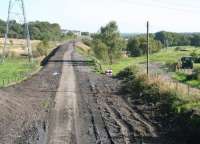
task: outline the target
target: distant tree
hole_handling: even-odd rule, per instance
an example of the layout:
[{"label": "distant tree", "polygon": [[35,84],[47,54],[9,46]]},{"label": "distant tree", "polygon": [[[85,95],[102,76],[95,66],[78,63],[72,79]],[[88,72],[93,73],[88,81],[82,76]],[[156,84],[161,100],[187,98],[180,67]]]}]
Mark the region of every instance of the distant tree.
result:
[{"label": "distant tree", "polygon": [[118,27],[116,23],[117,22],[112,21],[105,26],[106,27],[101,27],[100,32],[97,37],[97,38],[101,39],[101,40],[107,47],[107,51],[110,65],[111,64],[113,64],[114,60],[117,58],[121,57],[122,53],[122,50],[125,46],[125,42],[123,38],[122,38],[118,29]]},{"label": "distant tree", "polygon": [[194,37],[191,38],[191,45],[196,46],[200,46],[200,34],[196,34],[192,36]]},{"label": "distant tree", "polygon": [[139,42],[138,38],[132,38],[128,40],[127,49],[127,50],[131,56],[138,56],[142,55],[143,51],[142,53],[142,49],[140,49],[140,40]]},{"label": "distant tree", "polygon": [[6,23],[2,20],[0,20],[0,37],[4,37],[4,35],[6,27]]},{"label": "distant tree", "polygon": [[93,44],[93,50],[95,57],[101,60],[106,63],[108,62],[108,57],[109,59],[108,53],[108,49],[106,44],[104,43],[99,39],[94,39],[93,42],[92,46]]},{"label": "distant tree", "polygon": [[172,46],[173,44],[173,38],[172,33],[167,32],[163,31],[155,33],[155,39],[161,42],[165,47],[168,46]]},{"label": "distant tree", "polygon": [[[136,37],[129,39],[127,46],[127,50],[131,55],[132,56],[140,56],[145,54],[146,52],[147,46],[147,42],[146,37],[142,36],[138,37]],[[161,42],[154,39],[153,38],[151,35],[150,39],[150,43],[149,41],[150,47],[150,52],[153,53],[160,51],[160,50],[162,47],[162,46]]]},{"label": "distant tree", "polygon": [[81,35],[84,36],[89,36],[91,34],[88,32],[81,32]]}]

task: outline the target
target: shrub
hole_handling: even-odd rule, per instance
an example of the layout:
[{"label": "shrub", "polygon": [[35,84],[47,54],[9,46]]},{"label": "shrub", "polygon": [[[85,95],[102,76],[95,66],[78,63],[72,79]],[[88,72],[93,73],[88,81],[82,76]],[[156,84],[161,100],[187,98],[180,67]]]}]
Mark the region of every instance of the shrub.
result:
[{"label": "shrub", "polygon": [[37,48],[36,48],[40,56],[47,56],[48,54],[48,52],[50,48],[48,41],[44,40],[45,41],[41,41],[37,46]]},{"label": "shrub", "polygon": [[[170,134],[174,136],[176,135],[179,139],[186,141],[190,143],[196,143],[200,135],[200,113],[197,114],[196,111],[192,110],[189,111],[186,109],[181,108],[180,110],[177,109],[186,102],[183,101],[179,99],[179,92],[178,94],[176,90],[169,89],[165,90],[162,90],[161,86],[157,83],[153,82],[145,76],[143,75],[136,75],[137,73],[134,66],[133,68],[129,67],[123,71],[121,71],[118,75],[119,78],[124,80],[123,85],[121,89],[121,92],[125,93],[126,96],[125,99],[137,102],[139,101],[139,104],[152,106],[153,104],[153,109],[156,114],[155,116],[157,120],[161,122],[163,127],[164,126],[171,129],[168,129]],[[200,69],[196,69],[196,72],[199,73]]]},{"label": "shrub", "polygon": [[194,77],[196,80],[200,80],[200,67],[196,67],[195,69],[194,67]]},{"label": "shrub", "polygon": [[131,66],[126,68],[122,71],[119,72],[116,77],[120,79],[126,79],[130,77],[131,76],[135,76],[138,71],[137,68],[138,70],[137,66],[133,65]]}]

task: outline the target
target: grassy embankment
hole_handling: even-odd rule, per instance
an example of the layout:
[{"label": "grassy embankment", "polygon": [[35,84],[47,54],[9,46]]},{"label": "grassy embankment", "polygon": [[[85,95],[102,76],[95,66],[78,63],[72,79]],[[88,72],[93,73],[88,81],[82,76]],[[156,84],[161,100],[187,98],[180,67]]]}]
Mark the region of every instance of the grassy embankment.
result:
[{"label": "grassy embankment", "polygon": [[159,79],[147,78],[145,74],[138,70],[138,67],[131,66],[118,73],[117,77],[123,79],[123,86],[121,90],[125,95],[124,97],[131,105],[144,107],[149,108],[145,110],[152,111],[151,119],[154,119],[163,125],[163,129],[167,129],[165,130],[170,133],[167,133],[178,139],[185,141],[189,143],[196,143],[200,135],[200,96],[190,96],[182,94],[181,89],[177,90],[176,88],[169,87],[165,82]]},{"label": "grassy embankment", "polygon": [[[10,39],[8,42],[9,53],[9,57],[7,59],[6,58],[4,63],[0,64],[0,87],[5,87],[12,84],[17,83],[27,78],[31,76],[29,75],[36,72],[41,68],[40,65],[41,58],[42,60],[44,56],[35,55],[38,53],[37,50],[38,44],[41,42],[38,40],[32,40],[31,43],[34,57],[34,61],[31,65],[28,61],[28,59],[20,55],[26,54],[27,53],[25,48],[24,46],[25,42],[24,40],[16,39]],[[60,44],[60,42],[56,42],[50,41],[52,42],[48,42],[48,48],[49,46],[48,52],[49,52],[59,44]],[[3,44],[3,40],[5,39],[0,38],[0,52],[2,52]]]}]

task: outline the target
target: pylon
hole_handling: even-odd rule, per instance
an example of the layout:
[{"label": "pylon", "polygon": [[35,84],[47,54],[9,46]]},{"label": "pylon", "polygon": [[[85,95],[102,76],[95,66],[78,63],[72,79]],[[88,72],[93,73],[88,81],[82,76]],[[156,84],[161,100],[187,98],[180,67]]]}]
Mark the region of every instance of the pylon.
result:
[{"label": "pylon", "polygon": [[[17,13],[19,16],[20,14],[23,18],[24,28],[25,32],[26,46],[28,53],[29,62],[32,62],[33,61],[32,54],[32,50],[30,40],[29,25],[26,18],[26,14],[25,9],[24,0],[11,0],[9,1],[8,14],[6,28],[6,30],[4,44],[2,55],[2,61],[3,63],[5,59],[7,54],[6,53],[10,52],[7,49],[8,33],[9,35],[10,24],[11,18],[10,18],[12,13],[15,14],[16,14],[16,13],[12,11],[14,8],[14,6],[19,6],[19,7],[21,11],[21,13]],[[14,4],[18,3],[18,5],[16,5]]]}]

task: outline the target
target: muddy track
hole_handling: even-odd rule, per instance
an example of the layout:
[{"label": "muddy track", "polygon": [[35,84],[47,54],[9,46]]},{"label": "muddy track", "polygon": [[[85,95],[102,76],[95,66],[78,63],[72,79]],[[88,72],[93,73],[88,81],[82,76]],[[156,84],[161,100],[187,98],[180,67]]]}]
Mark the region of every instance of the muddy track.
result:
[{"label": "muddy track", "polygon": [[160,135],[161,131],[157,129],[157,125],[154,123],[140,111],[127,103],[123,98],[124,96],[118,92],[121,86],[121,82],[118,80],[95,74],[90,67],[90,62],[86,60],[74,51],[72,41],[58,48],[46,63],[45,67],[37,74],[30,79],[18,85],[7,88],[0,91],[0,110],[2,113],[0,117],[0,144],[137,144],[141,143],[150,144],[172,144],[172,142],[166,141],[165,137]]},{"label": "muddy track", "polygon": [[[89,132],[88,134],[93,137],[94,142],[90,141],[91,142],[87,141],[87,143],[114,144],[136,144],[141,142],[151,144],[170,144],[173,142],[168,142],[165,137],[161,136],[159,130],[157,130],[157,126],[149,120],[141,113],[139,113],[127,104],[122,95],[119,94],[118,91],[121,84],[120,81],[110,78],[104,76],[98,75],[93,72],[86,66],[75,66],[75,71],[77,79],[77,84],[79,88],[80,97],[78,97],[82,99],[81,105],[79,105],[79,110],[83,110],[81,106],[86,106],[86,109],[84,111],[84,114],[87,115],[91,124],[90,130],[85,127]],[[73,59],[85,61],[82,57],[75,53],[73,55]]]},{"label": "muddy track", "polygon": [[[39,72],[30,78],[17,85],[11,86],[7,88],[0,89],[0,114],[1,112],[0,119],[0,144],[42,144],[46,142],[47,129],[48,123],[49,108],[54,105],[53,102],[55,95],[56,90],[57,90],[60,78],[60,75],[53,75],[53,73],[61,73],[62,63],[49,63],[42,68]],[[63,55],[66,50],[66,46],[59,46],[56,52],[51,56],[50,60],[57,59],[62,59]]]}]

